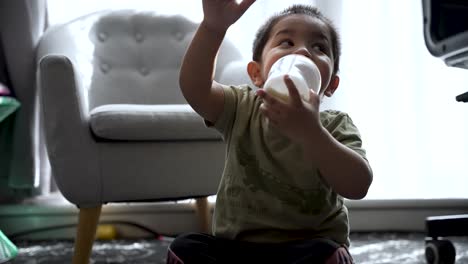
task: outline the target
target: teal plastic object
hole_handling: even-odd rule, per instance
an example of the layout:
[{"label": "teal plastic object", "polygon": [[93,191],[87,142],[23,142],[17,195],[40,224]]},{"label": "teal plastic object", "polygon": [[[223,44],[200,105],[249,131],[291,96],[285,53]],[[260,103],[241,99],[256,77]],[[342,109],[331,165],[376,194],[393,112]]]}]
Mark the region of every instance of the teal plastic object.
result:
[{"label": "teal plastic object", "polygon": [[1,122],[10,115],[14,112],[20,107],[20,103],[15,98],[7,96],[0,96],[0,122]]},{"label": "teal plastic object", "polygon": [[0,229],[0,263],[3,263],[8,261],[16,257],[18,253],[18,250],[16,246],[6,237]]}]

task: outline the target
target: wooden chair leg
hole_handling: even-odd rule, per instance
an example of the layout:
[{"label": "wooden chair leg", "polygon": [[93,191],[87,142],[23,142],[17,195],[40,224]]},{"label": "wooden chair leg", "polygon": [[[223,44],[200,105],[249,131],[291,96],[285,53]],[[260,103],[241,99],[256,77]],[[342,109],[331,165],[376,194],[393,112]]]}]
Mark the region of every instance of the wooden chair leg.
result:
[{"label": "wooden chair leg", "polygon": [[102,206],[87,208],[80,208],[79,215],[78,225],[76,233],[76,237],[73,258],[72,264],[88,264],[91,255],[93,243],[95,239],[96,230],[100,215]]},{"label": "wooden chair leg", "polygon": [[200,225],[201,232],[206,233],[211,233],[211,216],[209,204],[208,199],[207,197],[203,197],[201,198],[197,198],[196,201],[196,210],[197,212]]}]

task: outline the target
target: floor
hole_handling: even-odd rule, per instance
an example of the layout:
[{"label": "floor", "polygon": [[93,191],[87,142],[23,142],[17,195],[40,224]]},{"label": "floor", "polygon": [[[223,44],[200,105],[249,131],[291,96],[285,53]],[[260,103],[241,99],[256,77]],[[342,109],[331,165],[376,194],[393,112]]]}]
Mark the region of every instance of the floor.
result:
[{"label": "floor", "polygon": [[[356,233],[351,235],[351,239],[352,243],[350,251],[354,258],[356,263],[365,264],[382,264],[386,263],[391,264],[426,264],[424,256],[424,234],[420,233]],[[96,264],[113,263],[136,263],[140,264],[147,263],[165,263],[166,249],[170,242],[171,238],[167,238],[159,240],[120,240],[109,242],[98,241],[94,244],[92,258],[92,263]],[[73,244],[71,241],[53,241],[35,242],[21,241],[16,243],[19,249],[19,255],[13,260],[7,263],[14,264],[18,264],[22,263],[27,264],[45,263],[56,264],[69,263],[71,259]],[[461,264],[468,263],[468,237],[454,237],[450,240],[455,244],[457,255],[456,263]]]},{"label": "floor", "polygon": [[[351,238],[351,246],[350,251],[356,263],[369,264],[426,264],[424,255],[425,243],[424,233],[352,233]],[[167,237],[161,240],[130,240],[98,241],[94,244],[91,263],[97,264],[112,263],[165,263],[166,250],[172,238]],[[44,207],[44,204],[51,205],[63,205],[63,198],[49,195],[43,199],[34,199],[26,211],[25,205],[0,210],[0,222],[4,222],[3,230],[9,230],[14,233],[22,230],[20,226],[25,226],[37,228],[42,227],[46,224],[56,225],[69,223],[76,220],[76,208]],[[53,240],[53,236],[46,236],[47,241],[29,240],[19,240],[15,242],[19,249],[19,255],[8,264],[65,263],[70,263],[73,250],[73,244],[71,240]],[[176,218],[171,218],[163,214],[168,209],[157,209],[153,203],[151,208],[142,208],[134,205],[123,209],[115,208],[111,205],[107,206],[102,216],[108,220],[120,220],[109,217],[124,216],[127,220],[134,216],[138,218],[142,224],[147,225],[154,222],[157,217],[164,215],[158,225],[161,230],[192,230],[196,227],[188,226],[173,226],[171,219],[180,219],[182,212],[190,213],[183,216],[185,220],[191,215],[191,208],[177,210]],[[468,237],[454,237],[450,240],[455,244],[457,254],[456,264],[468,264]],[[455,212],[437,212],[429,211],[433,215],[452,214]],[[5,225],[6,218],[10,219],[15,225]],[[33,206],[37,204],[41,204],[41,209]],[[195,217],[193,220],[176,222],[195,222]],[[425,215],[420,215],[419,218],[424,219]],[[408,224],[405,220],[400,219],[403,223]],[[164,223],[171,223],[166,227]],[[409,213],[404,210],[405,216]],[[73,237],[73,231],[69,237]],[[147,218],[148,222],[142,221]]]}]

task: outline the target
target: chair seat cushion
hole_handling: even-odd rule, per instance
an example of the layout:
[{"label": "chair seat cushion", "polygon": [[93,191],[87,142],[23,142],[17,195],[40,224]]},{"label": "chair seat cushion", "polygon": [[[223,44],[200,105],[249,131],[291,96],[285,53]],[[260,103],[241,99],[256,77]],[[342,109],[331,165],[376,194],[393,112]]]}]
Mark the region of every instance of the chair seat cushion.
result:
[{"label": "chair seat cushion", "polygon": [[111,140],[141,141],[156,140],[221,140],[221,135],[216,131],[206,127],[202,118],[187,104],[157,105],[116,104],[98,106],[90,112],[90,119],[91,129],[95,136],[99,138]]}]

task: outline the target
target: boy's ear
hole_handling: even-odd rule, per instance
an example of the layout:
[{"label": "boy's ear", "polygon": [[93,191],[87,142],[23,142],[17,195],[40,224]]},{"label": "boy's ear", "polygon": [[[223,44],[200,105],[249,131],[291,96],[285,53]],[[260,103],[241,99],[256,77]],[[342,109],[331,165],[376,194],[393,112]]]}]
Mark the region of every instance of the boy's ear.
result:
[{"label": "boy's ear", "polygon": [[259,63],[255,61],[250,61],[247,66],[247,71],[251,80],[254,85],[258,87],[262,87],[264,83],[263,77],[261,73],[261,67]]},{"label": "boy's ear", "polygon": [[339,85],[340,79],[338,75],[334,75],[331,80],[329,84],[324,93],[327,97],[331,97],[337,89]]}]

